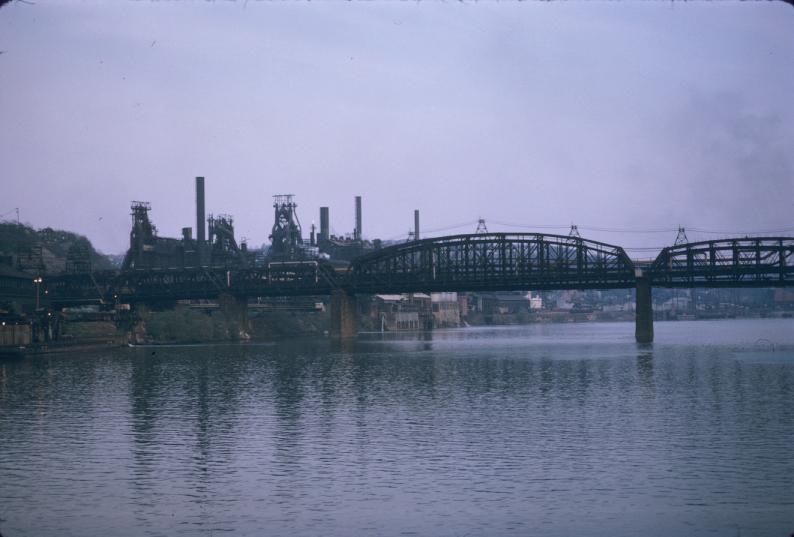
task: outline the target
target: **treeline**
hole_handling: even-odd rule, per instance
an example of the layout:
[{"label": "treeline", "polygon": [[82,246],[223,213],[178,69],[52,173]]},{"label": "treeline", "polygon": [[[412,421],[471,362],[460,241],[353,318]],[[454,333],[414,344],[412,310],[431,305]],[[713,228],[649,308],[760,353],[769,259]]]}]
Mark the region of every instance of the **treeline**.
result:
[{"label": "treeline", "polygon": [[84,236],[67,231],[54,229],[49,227],[37,230],[27,225],[10,222],[0,222],[0,255],[5,262],[23,269],[42,269],[53,274],[65,270],[69,260],[78,259],[89,262],[93,270],[113,269],[113,265],[109,259],[94,248],[89,239]]}]

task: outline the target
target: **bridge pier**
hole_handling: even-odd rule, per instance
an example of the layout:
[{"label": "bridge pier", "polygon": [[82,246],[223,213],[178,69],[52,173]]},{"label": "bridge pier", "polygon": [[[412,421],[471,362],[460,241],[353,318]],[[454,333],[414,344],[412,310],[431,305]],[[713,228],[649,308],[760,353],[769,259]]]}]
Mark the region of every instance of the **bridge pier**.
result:
[{"label": "bridge pier", "polygon": [[150,309],[144,304],[141,303],[137,304],[132,304],[130,309],[123,313],[117,312],[116,325],[117,329],[122,329],[125,333],[126,342],[133,344],[142,344],[146,342],[146,322]]},{"label": "bridge pier", "polygon": [[330,327],[329,334],[332,339],[348,339],[357,337],[357,312],[355,296],[342,289],[336,289],[331,292],[330,307]]},{"label": "bridge pier", "polygon": [[652,292],[650,280],[640,274],[637,278],[636,291],[635,323],[635,338],[638,343],[649,343],[653,341],[654,337],[653,321],[652,298]]},{"label": "bridge pier", "polygon": [[250,339],[250,329],[247,310],[248,302],[247,297],[238,297],[225,293],[221,293],[218,298],[218,303],[223,314],[227,320],[233,321],[238,331],[237,337],[245,340]]}]

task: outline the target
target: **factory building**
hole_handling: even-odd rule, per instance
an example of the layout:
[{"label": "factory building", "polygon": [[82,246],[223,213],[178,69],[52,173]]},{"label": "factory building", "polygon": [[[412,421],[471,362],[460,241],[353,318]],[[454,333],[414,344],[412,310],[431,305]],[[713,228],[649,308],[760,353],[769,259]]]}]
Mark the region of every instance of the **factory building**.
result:
[{"label": "factory building", "polygon": [[[234,236],[233,218],[229,215],[222,215],[206,217],[205,212],[204,177],[197,177],[195,182],[196,192],[196,236],[194,240],[191,227],[182,228],[182,238],[170,238],[158,236],[157,229],[150,219],[151,204],[143,201],[133,201],[131,205],[132,227],[130,234],[130,245],[122,264],[122,270],[136,270],[186,268],[210,266],[214,267],[245,266],[252,261],[244,245],[238,245]],[[206,234],[207,230],[206,223],[209,223],[209,238]]]}]

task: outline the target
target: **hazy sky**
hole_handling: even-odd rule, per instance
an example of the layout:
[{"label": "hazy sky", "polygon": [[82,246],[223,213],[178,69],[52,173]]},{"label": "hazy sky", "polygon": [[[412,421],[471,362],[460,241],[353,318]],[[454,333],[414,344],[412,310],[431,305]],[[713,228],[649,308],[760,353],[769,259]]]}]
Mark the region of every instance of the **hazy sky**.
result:
[{"label": "hazy sky", "polygon": [[[422,210],[422,228],[440,233],[473,232],[480,215],[492,230],[525,230],[496,224],[579,225],[582,235],[630,247],[671,244],[676,233],[612,233],[589,228],[653,230],[677,227],[718,231],[794,230],[794,7],[781,3],[390,2],[45,2],[32,3],[13,2],[0,9],[0,214],[19,206],[22,220],[36,227],[54,226],[86,234],[103,252],[122,253],[128,244],[130,200],[150,200],[153,220],[163,236],[178,236],[182,226],[195,226],[194,176],[206,176],[207,212],[234,214],[238,234],[257,246],[266,240],[272,223],[272,194],[294,193],[306,235],[322,204],[330,206],[332,231],[352,232],[355,195],[363,195],[365,237],[404,238],[413,222],[413,208]],[[692,240],[718,236],[689,231]]]}]

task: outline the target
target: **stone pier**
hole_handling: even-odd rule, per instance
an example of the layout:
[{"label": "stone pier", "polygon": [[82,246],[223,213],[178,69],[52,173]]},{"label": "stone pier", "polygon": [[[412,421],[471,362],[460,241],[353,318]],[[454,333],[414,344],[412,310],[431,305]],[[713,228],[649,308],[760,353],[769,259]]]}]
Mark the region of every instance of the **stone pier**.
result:
[{"label": "stone pier", "polygon": [[220,309],[226,319],[234,321],[238,331],[237,337],[245,340],[250,339],[250,327],[248,317],[248,300],[244,297],[238,297],[225,293],[221,293],[218,298]]},{"label": "stone pier", "polygon": [[330,307],[330,329],[329,334],[332,339],[348,339],[357,337],[357,312],[355,296],[350,294],[344,290],[338,289],[331,292]]}]

